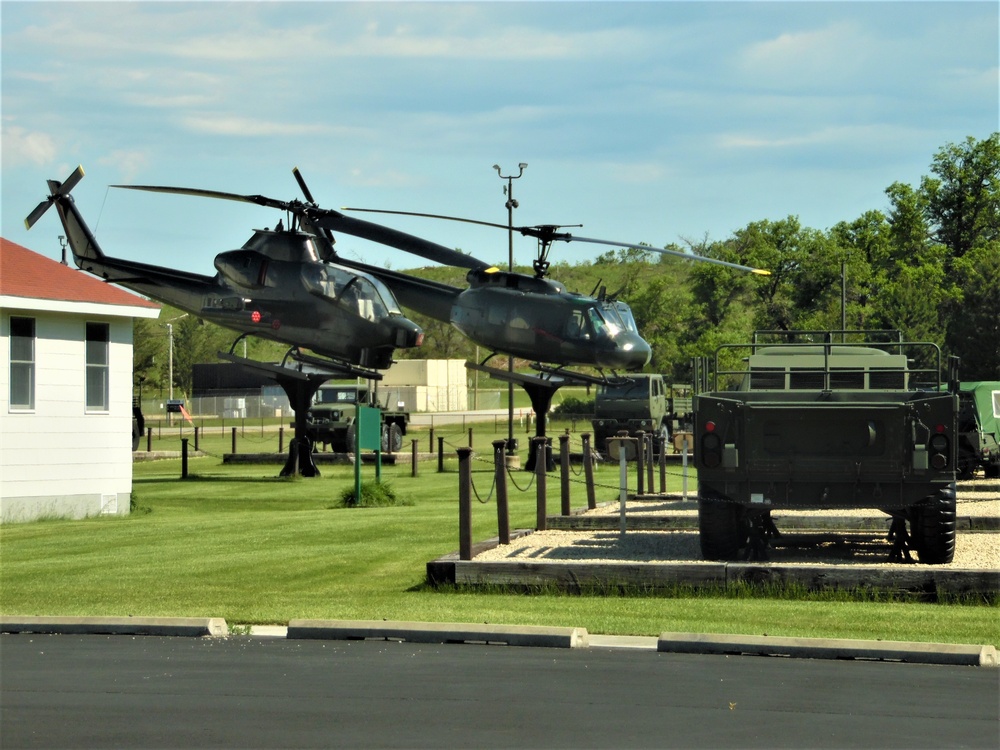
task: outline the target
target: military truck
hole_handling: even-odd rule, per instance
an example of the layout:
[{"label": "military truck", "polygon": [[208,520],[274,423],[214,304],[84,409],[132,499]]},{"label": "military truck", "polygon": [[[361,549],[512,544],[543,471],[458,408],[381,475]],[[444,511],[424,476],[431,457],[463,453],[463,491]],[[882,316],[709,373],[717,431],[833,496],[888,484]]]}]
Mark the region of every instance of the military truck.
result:
[{"label": "military truck", "polygon": [[675,386],[668,388],[661,374],[629,374],[619,382],[600,385],[595,397],[595,414],[592,424],[594,432],[594,449],[602,453],[606,451],[607,439],[624,430],[633,436],[640,432],[655,434],[657,448],[668,445],[675,431],[689,429],[692,412],[691,388],[684,386]]},{"label": "military truck", "polygon": [[983,469],[986,478],[1000,477],[1000,381],[979,382],[961,382],[959,390],[959,432],[958,477],[964,479],[972,478],[979,468]]},{"label": "military truck", "polygon": [[[725,345],[716,351],[710,391],[695,395],[695,458],[699,487],[699,529],[702,555],[709,560],[766,559],[767,539],[778,533],[770,514],[777,509],[879,508],[890,516],[891,560],[908,560],[912,548],[921,563],[938,564],[952,562],[955,546],[955,488],[958,436],[957,366],[953,360],[948,373],[949,387],[942,387],[940,349],[931,343],[904,343],[899,332],[878,331],[794,332],[758,331],[750,344]],[[720,381],[734,389],[722,390]]]},{"label": "military truck", "polygon": [[367,385],[352,383],[327,383],[320,387],[315,396],[307,417],[307,434],[314,448],[325,450],[328,446],[335,452],[354,452],[357,418],[357,404],[382,409],[381,436],[381,451],[386,452],[398,452],[402,447],[402,440],[407,431],[410,413],[378,403],[375,390]]}]

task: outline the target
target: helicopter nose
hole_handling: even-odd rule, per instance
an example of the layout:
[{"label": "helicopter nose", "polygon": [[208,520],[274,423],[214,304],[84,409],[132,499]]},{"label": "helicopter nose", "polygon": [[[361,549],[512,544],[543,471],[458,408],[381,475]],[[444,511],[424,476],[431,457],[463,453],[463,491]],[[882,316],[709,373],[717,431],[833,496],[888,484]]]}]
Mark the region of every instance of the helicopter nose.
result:
[{"label": "helicopter nose", "polygon": [[643,339],[637,335],[628,337],[621,342],[619,347],[619,351],[622,361],[622,366],[629,371],[639,370],[649,363],[652,353],[650,345]]},{"label": "helicopter nose", "polygon": [[424,333],[421,327],[408,319],[403,318],[396,321],[395,330],[396,348],[410,348],[422,346],[424,338]]}]

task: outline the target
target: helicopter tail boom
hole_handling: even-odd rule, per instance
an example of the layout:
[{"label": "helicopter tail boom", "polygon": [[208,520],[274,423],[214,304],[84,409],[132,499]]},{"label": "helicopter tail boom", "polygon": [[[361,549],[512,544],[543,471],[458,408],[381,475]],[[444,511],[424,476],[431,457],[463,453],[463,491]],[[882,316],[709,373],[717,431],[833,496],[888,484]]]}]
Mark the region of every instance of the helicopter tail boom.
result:
[{"label": "helicopter tail boom", "polygon": [[51,206],[55,205],[66,234],[66,238],[78,266],[82,266],[82,259],[103,261],[105,256],[86,223],[80,215],[70,194],[73,188],[82,180],[84,173],[82,166],[78,166],[64,182],[48,180],[50,195],[38,204],[25,220],[25,227],[30,230]]}]

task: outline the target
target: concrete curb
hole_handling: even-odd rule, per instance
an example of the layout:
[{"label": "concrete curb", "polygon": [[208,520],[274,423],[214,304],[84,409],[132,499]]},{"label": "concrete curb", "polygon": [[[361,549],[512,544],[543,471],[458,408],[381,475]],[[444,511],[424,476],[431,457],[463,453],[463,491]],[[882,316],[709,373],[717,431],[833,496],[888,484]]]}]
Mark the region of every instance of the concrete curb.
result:
[{"label": "concrete curb", "polygon": [[184,636],[228,636],[228,626],[223,618],[126,617],[61,617],[0,615],[0,633],[81,634]]},{"label": "concrete curb", "polygon": [[656,651],[676,653],[781,656],[800,658],[900,661],[914,663],[979,666],[996,668],[1000,665],[995,647],[990,645],[938,644],[934,643],[754,636],[718,634],[676,633],[667,632],[660,635]]},{"label": "concrete curb", "polygon": [[585,648],[588,644],[588,632],[583,628],[532,626],[514,626],[468,623],[432,623],[397,621],[301,620],[291,620],[288,626],[286,637],[290,639],[311,639],[344,640],[378,639],[397,640],[418,643],[479,643],[556,648]]}]

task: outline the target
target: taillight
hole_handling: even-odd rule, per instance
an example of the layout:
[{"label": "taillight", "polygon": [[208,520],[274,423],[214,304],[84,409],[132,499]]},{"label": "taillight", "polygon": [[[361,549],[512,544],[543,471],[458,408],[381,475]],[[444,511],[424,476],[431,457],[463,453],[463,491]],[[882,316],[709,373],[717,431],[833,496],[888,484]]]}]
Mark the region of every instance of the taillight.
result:
[{"label": "taillight", "polygon": [[700,451],[702,464],[709,468],[714,468],[720,466],[722,459],[722,442],[720,436],[714,432],[715,424],[710,422],[705,425],[706,432],[701,437]]},{"label": "taillight", "polygon": [[931,467],[936,470],[942,470],[948,467],[949,463],[950,447],[950,440],[945,433],[945,427],[939,424],[936,428],[936,433],[930,439],[928,443],[929,462]]}]

